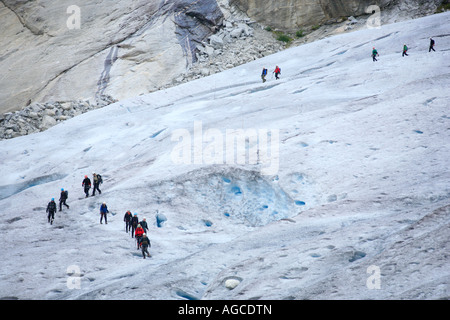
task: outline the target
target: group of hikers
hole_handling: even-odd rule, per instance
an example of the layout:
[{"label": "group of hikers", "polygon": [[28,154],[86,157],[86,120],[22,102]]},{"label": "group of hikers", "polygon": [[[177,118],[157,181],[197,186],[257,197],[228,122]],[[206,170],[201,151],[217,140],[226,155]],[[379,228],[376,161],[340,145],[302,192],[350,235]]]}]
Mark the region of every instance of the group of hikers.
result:
[{"label": "group of hikers", "polygon": [[[277,65],[275,69],[275,70],[271,73],[276,75],[275,76],[276,80],[280,79],[279,78],[280,73],[281,75],[281,70]],[[263,81],[263,83],[266,82],[267,70],[266,68],[263,68],[262,72],[261,77]]]},{"label": "group of hikers", "polygon": [[[276,75],[275,76],[276,80],[278,80],[281,73],[281,70],[279,66],[276,66],[274,71],[271,73]],[[261,76],[263,83],[265,83],[268,70],[267,70],[264,66],[262,71]],[[373,47],[372,54],[373,61],[379,61],[375,58],[379,56],[379,54],[375,47]],[[434,51],[435,42],[434,39],[430,38],[429,52]],[[404,44],[402,52],[402,57],[407,56],[408,56],[407,52],[409,49],[406,44]]]},{"label": "group of hikers", "polygon": [[[373,61],[379,61],[375,58],[378,57],[379,55],[379,54],[375,47],[373,47],[372,54]],[[435,51],[434,46],[435,46],[435,42],[434,39],[430,38],[429,52],[434,51]],[[406,44],[404,44],[402,52],[402,57],[407,56],[408,56],[407,52],[409,49]]]},{"label": "group of hikers", "polygon": [[[149,258],[151,256],[148,252],[148,248],[151,246],[150,241],[147,236],[148,226],[145,218],[140,222],[136,213],[133,216],[130,211],[126,211],[124,218],[125,225],[125,231],[131,233],[131,237],[136,239],[137,245],[137,250],[141,249],[144,259],[147,253]],[[95,196],[96,190],[100,195],[102,191],[98,188],[103,181],[101,175],[94,172],[92,182],[86,174],[81,184],[84,189],[85,197],[89,197],[89,191],[93,184],[93,189],[92,196]],[[57,205],[53,197],[49,203],[48,203],[46,211],[48,214],[48,222],[52,225],[55,218],[55,214],[57,211]],[[66,202],[68,198],[68,191],[61,187],[61,191],[59,201],[59,211],[62,211],[62,207],[64,204],[69,210],[69,206]],[[100,225],[104,219],[107,225],[107,213],[109,213],[106,203],[104,201],[100,207]],[[277,65],[272,73],[275,74],[275,78],[278,80],[281,73],[281,68]],[[379,54],[375,47],[373,47],[372,54],[373,62],[378,61],[376,58]],[[263,83],[266,82],[267,69],[263,68],[261,76]],[[431,37],[430,39],[429,52],[434,51],[435,42]],[[403,46],[402,57],[407,56],[408,48],[406,44]]]},{"label": "group of hikers", "polygon": [[[144,260],[146,256],[151,257],[150,253],[148,252],[148,248],[151,246],[149,238],[147,237],[148,225],[145,218],[140,222],[136,213],[133,216],[130,211],[127,211],[124,218],[125,224],[126,224],[125,229],[126,233],[131,232],[131,237],[136,239],[137,245],[137,250],[141,249]],[[53,224],[57,210],[57,205],[53,197],[48,204],[46,210],[48,214],[48,223]],[[103,182],[102,178],[100,174],[93,173],[93,184],[94,188],[91,196],[95,196],[95,192],[97,191],[101,194],[99,187]],[[64,204],[69,210],[69,206],[66,202],[68,198],[68,191],[62,188],[59,200],[59,211],[62,211],[62,207]],[[100,212],[100,224],[103,224],[103,219],[107,225],[107,215],[109,212],[108,208],[105,202],[103,202],[100,207],[99,214]],[[85,197],[89,197],[89,191],[92,185],[91,181],[86,174],[81,184],[84,189]]]},{"label": "group of hikers", "polygon": [[[49,223],[52,224],[55,218],[55,214],[57,210],[57,206],[54,198],[48,203],[46,211],[48,214],[47,218]],[[70,207],[66,202],[68,198],[68,191],[61,187],[61,191],[59,201],[59,211],[62,211],[62,205],[66,206],[68,210]],[[101,175],[94,172],[93,174],[94,188],[92,196],[95,196],[96,189],[101,195],[101,191],[99,188],[100,184],[104,182],[103,181]],[[89,195],[89,191],[91,187],[91,181],[86,174],[82,183],[82,187],[84,187],[84,191],[87,198]],[[106,224],[106,213],[108,212],[103,212],[101,218],[100,223],[102,223],[103,216],[105,219]],[[101,214],[103,209],[101,207]]]},{"label": "group of hikers", "polygon": [[[97,190],[101,195],[101,190],[99,189],[99,185],[103,182],[102,179],[101,175],[94,173],[93,174],[93,187],[94,185],[92,196],[95,196],[95,191]],[[87,177],[89,176],[85,175],[82,185],[84,188],[84,192],[87,198],[89,195],[89,191],[91,187],[91,180]]]},{"label": "group of hikers", "polygon": [[147,236],[148,229],[148,225],[145,216],[140,222],[137,213],[132,214],[129,210],[124,214],[125,230],[127,233],[130,232],[132,238],[135,237],[138,251],[140,248],[143,256],[145,260],[146,254],[150,257],[152,256],[148,253],[148,248],[151,247],[150,241]]},{"label": "group of hikers", "polygon": [[[55,214],[57,210],[57,206],[54,198],[53,197],[49,203],[48,203],[46,211],[48,214],[47,218],[49,223],[52,224],[55,218]],[[66,206],[69,210],[69,205],[65,202],[68,198],[68,191],[61,187],[61,191],[59,201],[59,211],[62,211],[62,205]]]}]

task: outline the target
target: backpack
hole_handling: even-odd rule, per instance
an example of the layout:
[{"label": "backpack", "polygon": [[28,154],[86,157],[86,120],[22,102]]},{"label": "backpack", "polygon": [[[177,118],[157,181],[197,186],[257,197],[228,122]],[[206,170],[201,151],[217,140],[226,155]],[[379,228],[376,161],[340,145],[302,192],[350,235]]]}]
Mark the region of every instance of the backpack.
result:
[{"label": "backpack", "polygon": [[266,75],[267,75],[267,69],[263,68],[263,73],[261,74]]},{"label": "backpack", "polygon": [[144,248],[147,247],[151,247],[150,239],[147,237],[144,238],[144,236],[141,240],[141,243]]},{"label": "backpack", "polygon": [[68,191],[66,190],[64,191],[66,198],[67,200],[68,198]]},{"label": "backpack", "polygon": [[100,184],[103,182],[102,179],[101,175],[99,174],[97,174],[97,182]]}]

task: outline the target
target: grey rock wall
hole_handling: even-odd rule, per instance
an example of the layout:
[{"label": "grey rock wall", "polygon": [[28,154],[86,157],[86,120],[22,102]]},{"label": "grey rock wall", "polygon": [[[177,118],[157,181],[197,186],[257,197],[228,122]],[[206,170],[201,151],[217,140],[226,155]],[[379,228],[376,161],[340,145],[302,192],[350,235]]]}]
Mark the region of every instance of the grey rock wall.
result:
[{"label": "grey rock wall", "polygon": [[223,16],[215,0],[162,0],[158,1],[138,0],[96,0],[79,2],[76,7],[73,0],[46,0],[34,1],[0,0],[0,19],[2,23],[2,31],[0,35],[0,68],[3,74],[0,78],[0,108],[2,112],[12,111],[25,107],[29,102],[44,103],[48,101],[88,100],[93,103],[98,96],[109,95],[119,99],[135,96],[156,90],[186,70],[187,66],[195,60],[195,47],[215,31],[214,25],[222,23]]},{"label": "grey rock wall", "polygon": [[366,11],[369,6],[376,5],[382,10],[389,10],[396,6],[401,7],[405,10],[404,14],[412,16],[415,14],[421,14],[432,11],[441,3],[441,0],[279,0],[275,1],[259,0],[230,0],[230,3],[236,6],[246,13],[251,18],[263,24],[283,30],[294,31],[304,27],[323,24],[344,17],[364,15],[371,11]]}]

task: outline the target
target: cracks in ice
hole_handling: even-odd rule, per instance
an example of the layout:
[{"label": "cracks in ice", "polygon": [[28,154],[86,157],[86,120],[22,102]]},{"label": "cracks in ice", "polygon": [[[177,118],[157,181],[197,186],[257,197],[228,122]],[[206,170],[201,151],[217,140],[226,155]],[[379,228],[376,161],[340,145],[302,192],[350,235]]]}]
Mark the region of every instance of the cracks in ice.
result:
[{"label": "cracks in ice", "polygon": [[34,178],[20,183],[7,185],[3,186],[0,186],[0,200],[4,199],[21,192],[29,188],[50,182],[60,180],[66,177],[66,174],[52,174],[50,175],[46,175]]}]

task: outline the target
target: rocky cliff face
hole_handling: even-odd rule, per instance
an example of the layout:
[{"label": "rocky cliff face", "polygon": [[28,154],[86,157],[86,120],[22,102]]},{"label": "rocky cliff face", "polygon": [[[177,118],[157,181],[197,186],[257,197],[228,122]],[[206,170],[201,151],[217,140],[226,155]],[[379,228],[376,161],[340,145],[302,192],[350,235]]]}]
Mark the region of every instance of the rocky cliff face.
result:
[{"label": "rocky cliff face", "polygon": [[223,16],[216,2],[208,0],[164,0],[158,1],[136,0],[101,0],[81,2],[77,7],[72,0],[53,1],[49,0],[32,1],[0,0],[0,19],[2,23],[2,31],[0,35],[0,67],[2,74],[0,81],[0,99],[2,112],[22,107],[31,102],[46,102],[50,100],[65,100],[94,99],[103,95],[111,95],[118,99],[135,96],[151,91],[185,71],[186,65],[195,60],[194,50],[196,46],[215,31],[214,27],[222,22]]},{"label": "rocky cliff face", "polygon": [[[318,25],[344,17],[364,15],[369,6],[376,5],[382,10],[393,8],[395,6],[402,6],[405,11],[404,15],[412,15],[436,9],[437,5],[442,1],[438,0],[279,0],[275,1],[259,0],[230,0],[230,2],[238,7],[246,13],[249,17],[266,25],[284,30],[294,31],[307,26]],[[369,9],[369,13],[373,12]]]}]

